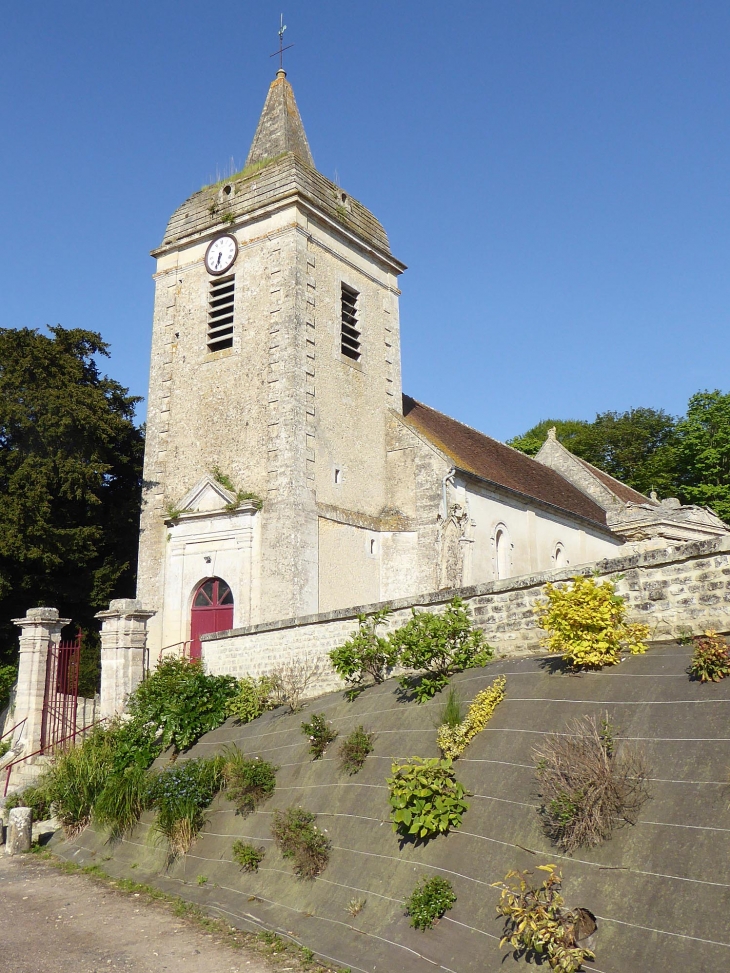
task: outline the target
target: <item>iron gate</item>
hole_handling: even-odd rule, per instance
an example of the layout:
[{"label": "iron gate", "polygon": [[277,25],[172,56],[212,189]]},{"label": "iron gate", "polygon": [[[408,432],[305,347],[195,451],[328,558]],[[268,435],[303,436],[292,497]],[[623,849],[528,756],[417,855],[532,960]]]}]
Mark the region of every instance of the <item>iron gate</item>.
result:
[{"label": "iron gate", "polygon": [[52,752],[57,745],[72,746],[75,742],[77,727],[77,712],[79,669],[82,638],[80,630],[75,640],[62,641],[57,645],[49,643],[48,650],[41,732],[41,753]]}]

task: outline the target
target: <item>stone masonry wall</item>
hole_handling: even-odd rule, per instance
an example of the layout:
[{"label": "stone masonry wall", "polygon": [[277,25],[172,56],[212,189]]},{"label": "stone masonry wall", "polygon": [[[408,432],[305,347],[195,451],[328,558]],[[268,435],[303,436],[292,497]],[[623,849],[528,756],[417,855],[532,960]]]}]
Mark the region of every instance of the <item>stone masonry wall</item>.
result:
[{"label": "stone masonry wall", "polygon": [[[534,609],[547,581],[566,581],[576,575],[596,573],[599,579],[611,579],[628,604],[630,620],[649,623],[651,640],[669,639],[688,631],[696,634],[708,629],[730,632],[730,538],[725,537],[614,558],[583,566],[458,589],[437,592],[401,600],[253,626],[202,638],[204,662],[212,673],[259,676],[291,660],[305,656],[312,660],[326,660],[327,653],[348,639],[357,626],[356,614],[391,605],[390,629],[406,623],[413,607],[439,611],[455,595],[461,596],[472,609],[474,619],[498,655],[516,656],[540,651],[541,630],[536,626]],[[324,675],[308,689],[311,696],[338,688],[342,684],[327,666]]]}]

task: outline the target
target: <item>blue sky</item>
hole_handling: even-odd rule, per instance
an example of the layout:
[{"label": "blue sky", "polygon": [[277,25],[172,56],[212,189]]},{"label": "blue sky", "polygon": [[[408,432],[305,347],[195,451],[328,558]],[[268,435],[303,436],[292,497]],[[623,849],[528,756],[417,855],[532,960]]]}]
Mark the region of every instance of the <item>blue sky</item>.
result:
[{"label": "blue sky", "polygon": [[[546,418],[592,417],[598,411],[647,405],[680,414],[694,390],[729,386],[730,134],[728,130],[730,5],[726,2],[505,0],[498,2],[290,2],[285,7],[287,67],[318,168],[370,208],[386,226],[394,253],[410,267],[402,279],[401,315],[404,387],[410,394],[503,440]],[[275,65],[280,3],[219,0],[214,4],[181,0],[3,3],[0,25],[0,177],[4,191],[0,197],[0,327],[42,327],[47,323],[98,329],[113,348],[107,371],[137,394],[146,395],[153,291],[151,249],[160,242],[168,216],[191,193],[245,158]]]}]

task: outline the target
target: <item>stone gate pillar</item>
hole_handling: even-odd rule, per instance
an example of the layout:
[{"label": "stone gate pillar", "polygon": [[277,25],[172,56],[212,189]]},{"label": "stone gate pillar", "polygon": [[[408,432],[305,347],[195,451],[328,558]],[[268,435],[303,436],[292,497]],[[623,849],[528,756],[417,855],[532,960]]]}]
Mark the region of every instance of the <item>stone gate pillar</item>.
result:
[{"label": "stone gate pillar", "polygon": [[101,718],[108,718],[122,712],[127,698],[143,678],[146,662],[147,621],[156,612],[143,609],[141,602],[135,599],[116,599],[111,602],[108,610],[97,613],[95,617],[101,620]]},{"label": "stone gate pillar", "polygon": [[19,640],[20,648],[18,678],[15,705],[15,723],[26,717],[26,722],[20,731],[25,742],[24,753],[29,754],[39,750],[41,745],[42,714],[44,700],[49,642],[58,645],[62,628],[70,623],[70,619],[59,618],[58,609],[47,607],[29,609],[24,618],[13,619],[14,624],[21,628]]}]

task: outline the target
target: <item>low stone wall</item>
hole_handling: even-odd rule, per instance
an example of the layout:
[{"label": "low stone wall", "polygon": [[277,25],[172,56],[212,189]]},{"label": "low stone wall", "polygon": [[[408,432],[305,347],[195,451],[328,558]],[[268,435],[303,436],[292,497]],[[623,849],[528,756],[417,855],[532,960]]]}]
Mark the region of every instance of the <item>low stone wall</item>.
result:
[{"label": "low stone wall", "polygon": [[458,589],[435,592],[412,598],[267,623],[202,637],[203,658],[212,673],[259,676],[294,659],[306,657],[311,664],[319,661],[324,671],[308,688],[308,696],[338,688],[342,684],[326,663],[328,652],[346,641],[357,627],[356,615],[390,605],[390,630],[407,622],[413,607],[439,611],[457,594],[471,607],[474,619],[498,654],[517,656],[539,651],[542,632],[536,625],[534,609],[547,581],[569,580],[572,576],[593,574],[616,583],[617,590],[628,602],[630,620],[648,623],[652,640],[673,638],[687,631],[698,633],[708,629],[730,632],[730,538],[723,537],[600,561],[576,567]]}]

